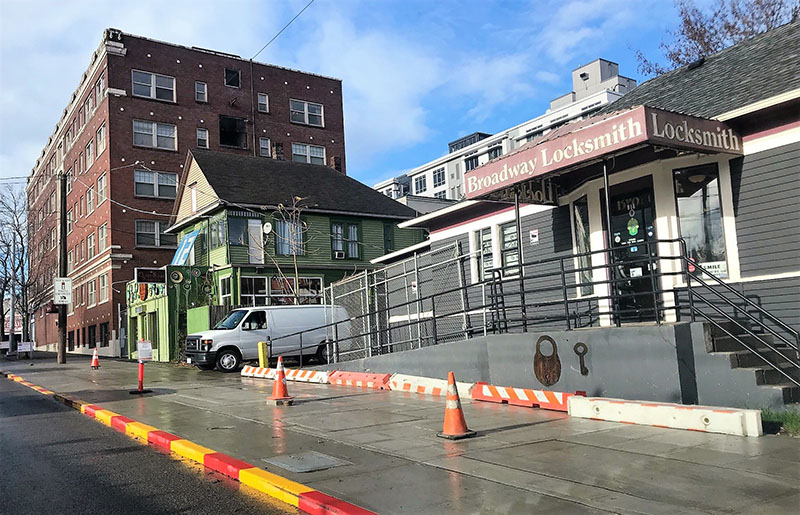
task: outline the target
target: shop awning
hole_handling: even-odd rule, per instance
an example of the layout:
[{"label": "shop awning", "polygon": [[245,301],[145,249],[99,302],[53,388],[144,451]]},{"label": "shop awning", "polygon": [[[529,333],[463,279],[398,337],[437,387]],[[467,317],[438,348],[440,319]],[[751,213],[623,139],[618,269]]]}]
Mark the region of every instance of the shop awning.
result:
[{"label": "shop awning", "polygon": [[569,190],[569,184],[581,183],[587,176],[577,172],[591,167],[606,159],[636,152],[635,164],[666,157],[659,152],[665,150],[682,152],[742,154],[742,139],[732,128],[721,122],[643,106],[591,118],[563,126],[532,142],[508,154],[470,171],[465,174],[466,199],[513,200],[515,189],[520,188],[520,198],[527,203],[553,204],[557,201],[556,190]]}]

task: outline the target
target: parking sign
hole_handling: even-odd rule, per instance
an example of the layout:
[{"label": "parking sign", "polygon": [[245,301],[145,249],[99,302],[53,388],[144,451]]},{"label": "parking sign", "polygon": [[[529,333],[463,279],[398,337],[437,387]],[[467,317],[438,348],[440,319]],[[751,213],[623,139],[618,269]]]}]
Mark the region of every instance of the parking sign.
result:
[{"label": "parking sign", "polygon": [[72,279],[68,277],[54,277],[54,304],[67,305],[72,302]]}]

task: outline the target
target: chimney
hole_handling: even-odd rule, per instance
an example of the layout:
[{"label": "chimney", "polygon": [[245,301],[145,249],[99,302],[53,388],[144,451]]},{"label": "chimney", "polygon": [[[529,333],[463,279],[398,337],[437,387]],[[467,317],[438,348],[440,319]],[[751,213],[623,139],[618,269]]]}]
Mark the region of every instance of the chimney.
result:
[{"label": "chimney", "polygon": [[341,173],[342,172],[341,157],[339,156],[332,156],[330,159],[330,167],[334,168],[337,171]]}]

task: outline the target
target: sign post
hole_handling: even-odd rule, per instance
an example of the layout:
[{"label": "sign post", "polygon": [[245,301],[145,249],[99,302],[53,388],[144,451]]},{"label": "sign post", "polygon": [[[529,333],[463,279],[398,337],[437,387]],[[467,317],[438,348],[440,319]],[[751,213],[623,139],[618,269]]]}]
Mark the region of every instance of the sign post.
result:
[{"label": "sign post", "polygon": [[144,389],[143,385],[144,373],[144,360],[152,360],[152,345],[151,341],[141,340],[137,344],[138,366],[138,389],[129,391],[130,394],[143,394],[153,392],[149,389]]}]

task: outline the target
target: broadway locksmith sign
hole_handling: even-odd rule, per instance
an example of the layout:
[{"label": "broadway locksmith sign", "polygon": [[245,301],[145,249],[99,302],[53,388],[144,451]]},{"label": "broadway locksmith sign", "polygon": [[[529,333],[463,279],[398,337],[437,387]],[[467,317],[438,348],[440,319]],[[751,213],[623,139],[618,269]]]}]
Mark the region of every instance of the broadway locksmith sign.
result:
[{"label": "broadway locksmith sign", "polygon": [[741,137],[729,127],[721,122],[641,106],[604,117],[591,119],[563,127],[536,144],[465,173],[466,195],[467,199],[476,199],[498,190],[569,167],[588,162],[618,151],[643,144],[649,144],[681,150],[742,155]]}]

